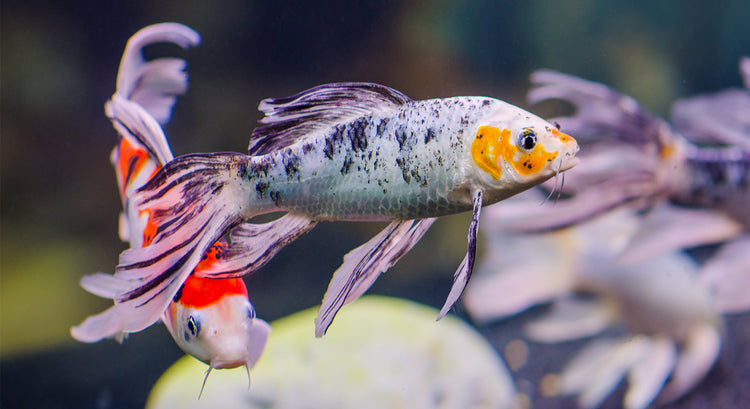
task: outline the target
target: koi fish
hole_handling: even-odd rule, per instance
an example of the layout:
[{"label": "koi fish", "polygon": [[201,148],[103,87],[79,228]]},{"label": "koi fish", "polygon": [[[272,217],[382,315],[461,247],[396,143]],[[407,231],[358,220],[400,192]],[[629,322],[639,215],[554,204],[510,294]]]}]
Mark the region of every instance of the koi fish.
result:
[{"label": "koi fish", "polygon": [[[554,119],[581,137],[587,147],[582,166],[568,173],[564,192],[571,197],[561,201],[554,208],[530,207],[518,215],[519,224],[512,221],[506,227],[518,232],[546,231],[577,224],[596,216],[622,207],[641,210],[646,215],[639,223],[639,229],[619,256],[622,261],[639,261],[670,251],[717,243],[721,247],[702,265],[701,280],[713,282],[720,289],[740,288],[750,275],[750,173],[750,118],[746,114],[750,108],[750,58],[745,57],[739,62],[745,88],[736,88],[677,101],[672,108],[672,124],[658,117],[631,97],[622,94],[605,85],[549,70],[538,71],[531,76],[535,86],[529,94],[531,103],[553,98],[569,101],[577,108],[573,116]],[[726,309],[743,310],[750,307],[750,298],[734,291],[734,298],[723,297]],[[736,282],[737,286],[718,285],[723,281]]]},{"label": "koi fish", "polygon": [[[515,233],[505,230],[504,222],[524,214],[524,208],[539,206],[539,197],[526,196],[490,207],[483,213],[485,253],[487,257],[478,262],[477,271],[464,296],[464,307],[477,322],[489,322],[514,315],[539,304],[552,303],[551,312],[523,326],[526,337],[537,342],[556,343],[596,335],[612,326],[625,326],[629,332],[622,337],[597,339],[585,346],[561,371],[558,377],[559,393],[565,395],[579,395],[579,407],[598,407],[626,376],[629,385],[624,398],[624,408],[644,409],[654,402],[665,403],[682,397],[702,380],[717,360],[725,334],[721,314],[726,312],[725,290],[716,291],[700,279],[700,265],[684,252],[674,251],[633,262],[623,262],[618,257],[637,232],[641,216],[631,209],[619,208],[568,228],[542,233]],[[719,284],[745,294],[750,290],[750,281],[730,281]]]},{"label": "koi fish", "polygon": [[[123,56],[117,82],[117,91],[104,108],[119,134],[119,141],[111,156],[123,207],[120,217],[120,237],[135,249],[150,245],[154,234],[150,209],[136,209],[132,204],[133,194],[165,164],[174,158],[160,124],[168,122],[177,95],[183,94],[187,87],[183,60],[161,58],[146,63],[141,56],[141,49],[151,43],[170,41],[186,48],[197,44],[201,38],[194,31],[182,25],[166,23],[150,26],[141,30],[130,39]],[[198,277],[199,272],[218,262],[228,245],[225,239],[221,239],[209,247],[202,260],[184,282],[161,317],[171,335],[182,350],[209,365],[207,376],[213,368],[230,368],[245,366],[249,370],[259,358],[265,346],[270,327],[265,321],[257,319],[242,278],[214,279]],[[90,292],[110,298],[116,296],[117,284],[109,275],[99,274],[85,277],[81,284]],[[90,342],[99,340],[86,331],[86,323],[71,330],[72,335],[81,341]],[[120,339],[125,334],[116,334]]]},{"label": "koi fish", "polygon": [[[454,275],[454,283],[439,316],[445,315],[459,297],[473,269],[479,216],[482,206],[505,199],[568,170],[578,163],[576,141],[539,117],[505,102],[489,97],[459,97],[416,101],[393,89],[373,83],[337,83],[318,86],[289,97],[261,101],[259,108],[266,116],[254,131],[248,155],[236,153],[193,154],[175,158],[156,173],[133,197],[137,211],[150,211],[155,233],[151,245],[125,250],[112,279],[121,284],[113,306],[97,319],[113,324],[105,327],[83,325],[92,334],[105,338],[113,333],[139,331],[155,322],[211,245],[229,232],[231,245],[222,260],[200,275],[211,277],[238,277],[254,272],[284,246],[320,221],[391,221],[382,232],[344,257],[344,263],[333,275],[316,320],[316,336],[323,336],[339,309],[365,292],[379,275],[400,259],[424,234],[437,217],[472,210],[467,254]],[[264,226],[246,223],[255,216],[280,211],[288,214]]]}]

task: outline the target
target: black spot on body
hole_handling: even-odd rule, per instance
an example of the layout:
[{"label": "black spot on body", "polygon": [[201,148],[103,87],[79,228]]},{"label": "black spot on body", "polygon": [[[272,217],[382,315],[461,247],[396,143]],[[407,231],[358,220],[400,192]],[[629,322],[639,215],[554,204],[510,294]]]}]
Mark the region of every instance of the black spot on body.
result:
[{"label": "black spot on body", "polygon": [[369,118],[361,118],[353,122],[348,125],[348,131],[347,135],[351,143],[351,147],[354,152],[363,151],[367,148],[368,144],[367,138],[365,134],[365,130],[369,122]]},{"label": "black spot on body", "polygon": [[284,166],[287,177],[291,179],[298,174],[299,170],[299,160],[296,155],[291,154],[284,157]]},{"label": "black spot on body", "polygon": [[325,146],[323,151],[325,155],[329,160],[333,160],[333,154],[334,150],[333,143],[332,139],[330,137],[325,139]]},{"label": "black spot on body", "polygon": [[425,133],[424,143],[426,144],[433,140],[438,136],[433,128],[428,128],[426,134]]},{"label": "black spot on body", "polygon": [[256,190],[259,198],[263,198],[267,189],[269,188],[270,184],[267,182],[258,182],[256,185]]},{"label": "black spot on body", "polygon": [[402,171],[402,176],[404,180],[407,184],[410,183],[411,179],[411,175],[404,159],[402,158],[397,158],[396,161],[397,165],[399,166]]},{"label": "black spot on body", "polygon": [[381,119],[377,126],[377,132],[379,135],[383,135],[384,134],[389,122],[390,121],[386,118],[382,118],[384,119]]},{"label": "black spot on body", "polygon": [[272,200],[276,206],[279,206],[281,201],[281,197],[280,192],[276,191],[271,191],[270,194],[270,196]]},{"label": "black spot on body", "polygon": [[314,145],[311,143],[307,143],[302,146],[302,151],[304,154],[308,154],[310,152],[314,149]]},{"label": "black spot on body", "polygon": [[399,144],[399,150],[403,150],[404,146],[406,142],[407,136],[406,130],[404,126],[399,126],[395,131],[395,137]]},{"label": "black spot on body", "polygon": [[344,162],[340,171],[342,175],[346,175],[350,170],[353,163],[353,158],[349,155],[347,155],[344,160]]}]

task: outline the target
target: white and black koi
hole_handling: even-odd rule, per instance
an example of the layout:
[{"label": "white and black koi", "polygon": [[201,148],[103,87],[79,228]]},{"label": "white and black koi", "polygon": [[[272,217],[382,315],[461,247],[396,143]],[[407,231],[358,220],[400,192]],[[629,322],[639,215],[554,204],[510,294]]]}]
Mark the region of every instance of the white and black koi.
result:
[{"label": "white and black koi", "polygon": [[[324,299],[317,322],[316,335],[323,336],[339,308],[365,292],[377,277],[408,251],[422,236],[437,217],[470,210],[474,211],[467,255],[454,276],[454,284],[440,316],[456,302],[470,276],[474,258],[478,218],[482,206],[496,202],[536,185],[576,165],[577,142],[546,121],[508,103],[488,97],[460,97],[415,101],[392,88],[370,83],[338,83],[319,86],[287,98],[263,100],[259,108],[267,115],[254,132],[248,155],[236,153],[193,154],[171,160],[136,193],[136,208],[149,210],[155,227],[152,245],[123,251],[114,277],[128,288],[115,296],[116,306],[103,313],[120,323],[119,331],[132,332],[153,324],[211,244],[229,232],[233,249],[205,275],[217,277],[240,276],[255,271],[283,246],[323,220],[384,220],[392,223],[377,236],[345,256],[343,265],[336,271]],[[271,224],[257,226],[244,222],[257,215],[280,211],[289,212]]]}]

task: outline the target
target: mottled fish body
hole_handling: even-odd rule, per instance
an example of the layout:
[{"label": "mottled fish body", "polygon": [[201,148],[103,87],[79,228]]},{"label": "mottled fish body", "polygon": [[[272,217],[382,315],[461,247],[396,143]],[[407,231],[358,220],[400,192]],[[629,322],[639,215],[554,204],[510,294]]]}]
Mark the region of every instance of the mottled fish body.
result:
[{"label": "mottled fish body", "polygon": [[472,133],[490,114],[504,110],[509,112],[508,122],[529,119],[528,114],[499,100],[480,97],[459,97],[421,101],[411,101],[393,110],[373,113],[314,133],[289,146],[259,157],[246,157],[247,174],[242,176],[246,183],[245,189],[252,202],[246,206],[256,212],[284,210],[303,213],[316,220],[385,220],[436,217],[472,210],[472,190],[489,189],[483,199],[485,204],[496,202],[528,188],[527,184],[507,182],[499,189],[493,189],[476,177],[471,151]]}]

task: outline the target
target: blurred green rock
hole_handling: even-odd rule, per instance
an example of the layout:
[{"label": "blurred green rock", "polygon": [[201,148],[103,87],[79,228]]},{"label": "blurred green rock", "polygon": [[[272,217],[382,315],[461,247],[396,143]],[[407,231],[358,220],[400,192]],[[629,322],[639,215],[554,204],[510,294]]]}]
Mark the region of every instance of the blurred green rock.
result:
[{"label": "blurred green rock", "polygon": [[326,336],[320,339],[314,338],[314,319],[318,308],[312,308],[272,322],[273,329],[264,355],[251,373],[252,380],[250,390],[244,367],[233,370],[213,370],[199,400],[198,396],[207,366],[188,356],[182,358],[163,374],[152,390],[146,405],[146,409],[179,408],[386,408],[509,408],[514,404],[515,388],[502,360],[480,334],[463,321],[451,316],[435,323],[436,309],[400,299],[378,296],[366,296],[342,309]]}]

